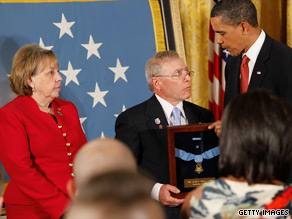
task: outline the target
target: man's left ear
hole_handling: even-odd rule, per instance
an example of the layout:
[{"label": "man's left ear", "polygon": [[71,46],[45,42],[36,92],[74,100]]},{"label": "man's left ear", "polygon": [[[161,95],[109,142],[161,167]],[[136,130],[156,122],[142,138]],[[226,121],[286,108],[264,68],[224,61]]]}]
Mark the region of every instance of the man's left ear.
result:
[{"label": "man's left ear", "polygon": [[152,77],[151,80],[152,86],[153,84],[154,89],[158,89],[159,90],[160,89],[160,85],[159,81],[156,77]]},{"label": "man's left ear", "polygon": [[249,32],[250,28],[250,24],[246,22],[243,22],[241,23],[242,29],[243,34],[247,34]]}]

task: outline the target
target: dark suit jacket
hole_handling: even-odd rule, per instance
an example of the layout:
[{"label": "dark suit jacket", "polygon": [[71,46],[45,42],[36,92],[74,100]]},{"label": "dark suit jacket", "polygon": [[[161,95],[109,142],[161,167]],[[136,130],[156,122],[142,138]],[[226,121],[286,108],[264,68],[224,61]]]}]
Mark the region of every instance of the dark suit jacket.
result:
[{"label": "dark suit jacket", "polygon": [[[273,39],[266,34],[266,38],[258,56],[254,67],[251,79],[249,84],[248,91],[257,88],[262,88],[270,90],[274,93],[286,99],[292,104],[292,49],[289,47]],[[226,84],[224,100],[224,106],[236,95],[240,93],[240,68],[242,57],[241,53],[240,55],[231,58],[227,64],[225,70],[225,78]]]},{"label": "dark suit jacket", "polygon": [[[141,169],[151,176],[158,182],[165,184],[169,184],[169,171],[167,137],[167,128],[168,124],[163,109],[154,94],[151,98],[146,101],[127,110],[119,115],[115,123],[116,138],[119,139],[127,144],[133,152]],[[206,123],[215,121],[212,112],[199,106],[183,100],[183,107],[189,124]],[[161,123],[156,125],[155,121],[158,117]]]}]

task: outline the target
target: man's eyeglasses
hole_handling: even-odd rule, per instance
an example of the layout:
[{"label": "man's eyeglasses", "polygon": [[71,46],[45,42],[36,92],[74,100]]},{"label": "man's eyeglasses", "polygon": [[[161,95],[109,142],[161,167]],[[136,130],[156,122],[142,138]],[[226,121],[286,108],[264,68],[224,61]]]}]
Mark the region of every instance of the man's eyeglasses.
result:
[{"label": "man's eyeglasses", "polygon": [[194,71],[183,70],[179,71],[176,71],[174,74],[170,75],[158,75],[154,77],[170,77],[176,79],[185,79],[185,78],[187,75],[191,77],[194,75]]}]

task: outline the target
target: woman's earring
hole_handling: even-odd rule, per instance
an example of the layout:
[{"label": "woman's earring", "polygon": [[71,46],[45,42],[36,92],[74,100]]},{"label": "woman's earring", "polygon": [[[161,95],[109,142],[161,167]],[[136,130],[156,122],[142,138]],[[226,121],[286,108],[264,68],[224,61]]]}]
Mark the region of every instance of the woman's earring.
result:
[{"label": "woman's earring", "polygon": [[35,92],[35,90],[36,89],[32,88],[32,92]]}]

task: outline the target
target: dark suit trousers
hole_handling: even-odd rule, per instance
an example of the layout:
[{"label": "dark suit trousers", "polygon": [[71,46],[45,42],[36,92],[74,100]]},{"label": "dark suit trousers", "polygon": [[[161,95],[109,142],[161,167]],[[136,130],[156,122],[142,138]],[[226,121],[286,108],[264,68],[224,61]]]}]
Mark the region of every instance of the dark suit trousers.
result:
[{"label": "dark suit trousers", "polygon": [[166,218],[169,219],[179,219],[180,217],[180,213],[181,205],[178,205],[180,206],[174,207],[164,206],[165,211],[166,215]]}]

